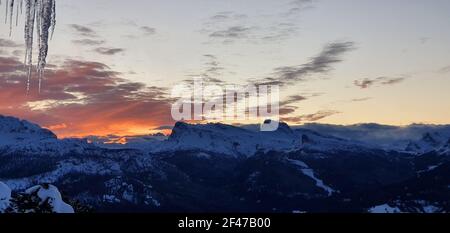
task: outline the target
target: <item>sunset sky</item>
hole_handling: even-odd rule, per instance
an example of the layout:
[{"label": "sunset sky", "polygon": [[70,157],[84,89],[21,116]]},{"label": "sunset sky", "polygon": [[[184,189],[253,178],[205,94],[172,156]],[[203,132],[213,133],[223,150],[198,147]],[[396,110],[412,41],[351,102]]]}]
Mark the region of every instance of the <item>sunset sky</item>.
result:
[{"label": "sunset sky", "polygon": [[[174,123],[170,115],[170,100],[168,94],[173,86],[195,76],[204,76],[225,84],[242,84],[253,82],[275,81],[281,85],[281,118],[291,124],[314,123],[350,124],[371,122],[395,125],[418,123],[450,124],[450,0],[298,0],[132,0],[128,1],[110,0],[57,0],[57,24],[54,37],[50,44],[47,70],[41,93],[37,93],[37,80],[33,81],[30,95],[26,95],[26,78],[22,62],[24,54],[23,37],[23,18],[9,38],[9,25],[0,24],[0,114],[16,116],[35,122],[52,130],[62,137],[112,134],[129,135],[154,133],[156,129],[166,129]],[[3,21],[5,6],[3,2],[0,14]]]}]

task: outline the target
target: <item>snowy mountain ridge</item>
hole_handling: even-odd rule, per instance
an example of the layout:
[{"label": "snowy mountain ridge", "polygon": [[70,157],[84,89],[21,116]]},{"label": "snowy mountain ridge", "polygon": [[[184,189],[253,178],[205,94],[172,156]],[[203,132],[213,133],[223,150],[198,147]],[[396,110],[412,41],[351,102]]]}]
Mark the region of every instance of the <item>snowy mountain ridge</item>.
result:
[{"label": "snowy mountain ridge", "polygon": [[12,117],[2,116],[0,114],[0,145],[7,144],[15,141],[26,140],[46,140],[57,139],[56,135],[51,132],[50,130],[44,129],[37,125],[24,120],[20,120],[16,118]]},{"label": "snowy mountain ridge", "polygon": [[[0,118],[0,125],[11,125],[2,129],[0,137],[5,138],[0,147],[0,179],[4,185],[0,190],[0,208],[12,203],[19,210],[30,201],[38,206],[39,211],[70,211],[69,207],[58,201],[59,194],[53,191],[45,197],[53,198],[56,202],[47,200],[43,207],[37,191],[30,195],[26,194],[28,187],[41,187],[46,184],[59,187],[67,204],[72,205],[76,211],[85,205],[91,206],[100,212],[131,210],[154,211],[183,210],[187,211],[228,210],[250,211],[257,210],[289,212],[300,209],[308,212],[333,211],[367,211],[374,207],[373,211],[382,211],[389,207],[396,208],[403,212],[418,212],[428,210],[439,212],[448,210],[448,204],[440,198],[449,192],[448,174],[450,157],[439,155],[449,152],[450,141],[440,142],[446,138],[446,133],[424,135],[418,139],[433,146],[439,146],[440,150],[414,156],[415,152],[407,153],[400,151],[384,150],[364,140],[357,140],[310,129],[289,126],[280,122],[280,128],[273,132],[261,132],[254,127],[219,124],[199,124],[177,123],[169,137],[153,135],[132,138],[131,144],[102,145],[98,142],[76,139],[60,139],[30,123],[13,118]],[[360,198],[361,191],[365,197],[363,202],[351,202]],[[211,195],[220,199],[210,200]],[[399,201],[391,204],[390,199]],[[109,142],[106,136],[103,141]]]},{"label": "snowy mountain ridge", "polygon": [[450,138],[450,125],[437,125],[413,124],[406,126],[395,126],[375,124],[360,124],[344,126],[345,125],[336,125],[318,124],[314,123],[300,126],[294,126],[293,129],[306,129],[341,138],[354,141],[358,141],[381,149],[397,151],[408,153],[417,154],[429,152],[435,150],[440,150]]},{"label": "snowy mountain ridge", "polygon": [[173,129],[172,133],[164,145],[159,150],[201,150],[235,156],[250,156],[254,154],[258,151],[277,150],[287,150],[293,148],[297,139],[293,131],[285,123],[281,124],[278,130],[271,132],[256,132],[233,126],[218,123],[216,124],[201,124],[193,125],[181,122],[178,122]]},{"label": "snowy mountain ridge", "polygon": [[214,124],[190,124],[178,122],[173,129],[172,133],[166,142],[162,143],[158,150],[159,151],[194,150],[199,150],[234,156],[241,156],[248,157],[253,155],[258,152],[279,151],[288,151],[304,149],[319,151],[340,150],[353,150],[357,149],[362,150],[370,148],[366,144],[358,142],[320,134],[310,130],[292,130],[286,123],[280,122],[278,130],[270,132],[254,130],[247,128],[228,125],[218,123]]},{"label": "snowy mountain ridge", "polygon": [[[111,144],[106,138],[88,143],[93,138],[83,139],[59,139],[50,131],[30,122],[12,117],[0,116],[0,150],[7,152],[23,152],[29,154],[52,154],[83,153],[84,151],[100,147],[110,149],[135,149],[150,153],[154,153],[187,150],[197,150],[221,154],[233,157],[250,157],[258,152],[277,151],[310,150],[319,152],[338,151],[360,151],[377,149],[398,151],[404,153],[419,154],[436,151],[442,154],[449,154],[450,128],[445,126],[440,127],[432,126],[428,127],[413,125],[411,129],[384,126],[371,124],[343,127],[345,126],[311,125],[291,127],[285,123],[280,123],[277,131],[267,132],[259,131],[257,125],[235,126],[218,123],[198,124],[190,124],[183,122],[177,122],[168,138],[163,136],[144,136],[128,137],[126,143],[114,143],[115,138]],[[398,141],[394,138],[389,146],[385,143],[386,139],[393,137],[393,133],[404,132]],[[374,129],[373,135],[369,135],[367,128]],[[418,133],[422,133],[421,138],[417,137]]]},{"label": "snowy mountain ridge", "polygon": [[429,153],[427,152],[437,151],[442,154],[444,154],[448,153],[448,150],[450,142],[450,138],[447,134],[445,136],[440,133],[436,132],[430,133],[428,132],[424,134],[420,140],[412,141],[410,141],[408,145],[405,149],[405,151],[412,152],[418,154]]},{"label": "snowy mountain ridge", "polygon": [[54,133],[47,129],[41,128],[39,125],[31,123],[25,120],[21,120],[17,118],[4,116],[0,116],[0,149],[5,153],[11,152],[12,153],[24,153],[37,155],[48,154],[64,154],[72,152],[81,152],[88,148],[92,148],[92,145],[88,144],[86,140],[82,139],[58,139]]}]

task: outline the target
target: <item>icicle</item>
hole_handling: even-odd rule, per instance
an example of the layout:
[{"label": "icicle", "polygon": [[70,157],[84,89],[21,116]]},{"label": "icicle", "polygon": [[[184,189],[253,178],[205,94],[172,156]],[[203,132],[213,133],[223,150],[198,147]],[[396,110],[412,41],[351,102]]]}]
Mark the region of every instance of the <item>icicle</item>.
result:
[{"label": "icicle", "polygon": [[9,0],[6,0],[6,6],[5,4],[6,9],[5,16],[5,25],[7,23],[8,17],[8,10]]},{"label": "icicle", "polygon": [[40,66],[41,60],[41,51],[43,46],[42,45],[42,21],[44,21],[42,17],[43,11],[43,4],[41,1],[37,1],[37,4],[36,9],[37,7],[36,16],[36,33],[38,37],[37,41],[38,45],[38,52],[39,50],[38,58],[37,71],[39,86],[39,93],[40,93],[41,73],[41,64]]},{"label": "icicle", "polygon": [[38,38],[37,41],[39,50],[40,50],[41,44],[41,39],[40,41],[41,35],[41,23],[42,15],[41,17],[42,9],[42,5],[40,1],[36,1],[35,5],[36,13],[35,20],[36,30],[36,34]]},{"label": "icicle", "polygon": [[12,33],[13,18],[14,6],[14,0],[11,0],[10,4],[9,9],[10,12],[8,13],[10,14],[9,17],[10,22],[9,37],[11,37]]},{"label": "icicle", "polygon": [[41,84],[46,64],[46,58],[48,54],[48,49],[49,33],[54,27],[54,20],[53,16],[55,15],[54,8],[54,0],[43,0],[41,3],[40,8],[38,28],[39,28],[39,52],[38,63],[37,67],[39,79],[39,88]]},{"label": "icicle", "polygon": [[30,81],[32,73],[32,68],[33,40],[34,26],[36,15],[36,4],[37,0],[26,0],[27,4],[26,8],[27,12],[26,19],[25,36],[26,46],[26,60],[25,64],[28,66],[27,81],[27,93],[29,92],[30,88]]},{"label": "icicle", "polygon": [[16,13],[16,28],[18,26],[19,12],[19,10],[20,4],[17,4]]},{"label": "icicle", "polygon": [[56,0],[51,0],[52,2],[51,20],[51,37],[50,37],[52,40],[54,32],[56,25]]},{"label": "icicle", "polygon": [[[28,68],[27,73],[27,94],[29,92],[33,65],[33,53],[34,31],[36,26],[36,31],[39,54],[37,59],[38,59],[36,67],[39,80],[39,91],[40,93],[41,83],[43,78],[46,65],[46,60],[48,53],[48,46],[49,38],[52,38],[55,29],[56,21],[56,0],[6,0],[6,10],[5,23],[7,23],[9,18],[10,24],[10,37],[12,32],[13,17],[15,4],[17,4],[16,13],[16,27],[18,24],[19,18],[19,9],[21,15],[23,11],[23,1],[25,1],[25,13],[24,32],[25,48],[24,65]],[[0,0],[0,5],[2,4],[2,0]]]}]

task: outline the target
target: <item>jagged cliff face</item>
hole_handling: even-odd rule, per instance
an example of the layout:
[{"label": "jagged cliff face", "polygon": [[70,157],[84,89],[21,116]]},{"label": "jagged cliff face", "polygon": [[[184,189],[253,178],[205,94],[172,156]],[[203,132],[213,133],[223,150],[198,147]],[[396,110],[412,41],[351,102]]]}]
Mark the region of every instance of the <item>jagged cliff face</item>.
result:
[{"label": "jagged cliff face", "polygon": [[221,124],[211,124],[191,125],[186,123],[178,122],[175,126],[169,139],[167,149],[178,150],[201,150],[224,154],[236,157],[249,157],[259,152],[277,151],[281,152],[302,149],[321,151],[327,151],[350,150],[357,149],[364,150],[372,148],[363,143],[320,134],[314,131],[301,129],[293,130],[285,123],[280,123],[279,127],[276,131],[268,132],[261,131]]}]

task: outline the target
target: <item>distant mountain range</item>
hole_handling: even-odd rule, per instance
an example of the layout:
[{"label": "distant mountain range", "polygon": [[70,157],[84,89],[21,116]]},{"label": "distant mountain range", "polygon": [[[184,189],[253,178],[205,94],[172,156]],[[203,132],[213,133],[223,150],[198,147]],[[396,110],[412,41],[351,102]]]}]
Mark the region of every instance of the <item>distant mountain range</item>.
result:
[{"label": "distant mountain range", "polygon": [[85,139],[58,139],[53,133],[34,124],[11,117],[0,116],[0,180],[17,193],[38,184],[49,183],[56,185],[64,196],[88,206],[99,212],[359,212],[449,212],[450,206],[450,125],[415,125],[400,127],[366,124],[347,126],[312,124],[291,127],[281,122],[278,131],[260,133],[255,125],[235,126],[220,124],[204,124],[194,125],[181,122],[176,123],[170,136],[156,135],[127,137],[123,141],[115,137],[89,137]]}]

